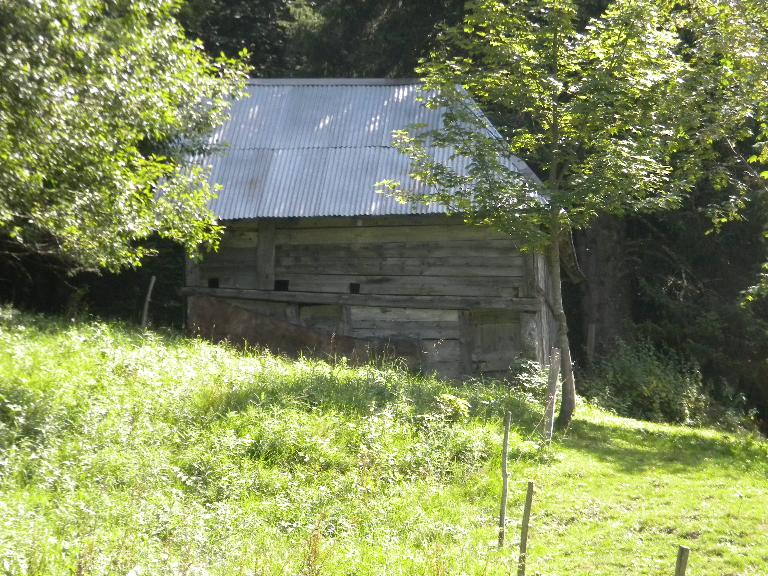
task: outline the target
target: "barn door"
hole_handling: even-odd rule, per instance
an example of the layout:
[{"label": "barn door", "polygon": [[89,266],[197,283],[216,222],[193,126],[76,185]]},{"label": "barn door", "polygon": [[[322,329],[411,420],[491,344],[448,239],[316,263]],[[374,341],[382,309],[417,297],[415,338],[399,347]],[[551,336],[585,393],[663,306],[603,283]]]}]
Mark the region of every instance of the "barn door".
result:
[{"label": "barn door", "polygon": [[499,372],[508,370],[520,354],[520,315],[517,311],[494,310],[471,310],[468,316],[468,329],[470,333],[468,345],[470,346],[472,367],[475,372]]}]

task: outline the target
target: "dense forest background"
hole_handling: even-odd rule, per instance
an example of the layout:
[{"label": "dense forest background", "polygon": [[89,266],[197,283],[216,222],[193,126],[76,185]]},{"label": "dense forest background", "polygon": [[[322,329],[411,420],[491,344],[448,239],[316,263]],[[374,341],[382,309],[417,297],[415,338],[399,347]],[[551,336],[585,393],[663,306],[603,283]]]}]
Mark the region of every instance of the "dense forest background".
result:
[{"label": "dense forest background", "polygon": [[[576,234],[566,270],[568,279],[566,294],[575,359],[582,374],[621,372],[624,387],[640,386],[637,380],[653,378],[659,367],[670,363],[684,370],[700,370],[702,386],[725,406],[744,405],[758,409],[764,421],[768,416],[768,298],[746,299],[749,288],[757,282],[763,263],[768,261],[768,196],[762,183],[744,166],[744,180],[751,182],[752,194],[740,200],[737,213],[715,226],[713,215],[731,210],[734,200],[730,185],[718,181],[714,160],[712,173],[678,211],[621,220],[604,217],[588,232]],[[464,2],[454,0],[189,0],[178,16],[191,37],[199,38],[209,53],[233,55],[247,48],[255,77],[415,77],[419,59],[428,52],[439,26],[461,22]],[[136,320],[151,274],[158,277],[152,312],[155,324],[183,325],[183,303],[176,291],[183,281],[183,253],[166,243],[158,256],[148,261],[143,268],[118,275],[82,274],[73,278],[51,261],[0,262],[0,296],[23,306],[75,315],[85,312]],[[582,0],[583,19],[599,14],[606,2],[600,0]],[[723,150],[723,161],[736,161],[750,151]],[[636,343],[634,348],[623,346],[617,342]],[[656,350],[649,361],[647,350]]]}]

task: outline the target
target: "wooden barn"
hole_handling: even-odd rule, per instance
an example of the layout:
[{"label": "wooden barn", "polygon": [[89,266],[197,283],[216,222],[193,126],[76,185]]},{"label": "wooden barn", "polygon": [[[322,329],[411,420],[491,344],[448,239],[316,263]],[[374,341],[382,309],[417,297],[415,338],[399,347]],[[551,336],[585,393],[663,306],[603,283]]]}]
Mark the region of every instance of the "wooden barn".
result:
[{"label": "wooden barn", "polygon": [[[447,215],[441,205],[406,206],[376,191],[376,183],[387,178],[409,183],[409,161],[391,147],[391,132],[417,122],[438,128],[442,112],[424,108],[418,101],[419,82],[398,80],[253,80],[248,87],[249,97],[234,104],[230,119],[213,137],[213,143],[226,145],[223,151],[200,160],[211,168],[211,180],[224,188],[212,207],[226,228],[219,251],[186,265],[187,327],[207,338],[250,342],[291,354],[306,350],[362,359],[381,354],[403,356],[411,367],[455,377],[466,374],[503,371],[520,358],[542,359],[550,344],[551,320],[543,299],[547,276],[542,256],[521,254],[509,238],[488,228],[466,225],[460,217]],[[447,162],[459,162],[444,151],[434,150]],[[517,169],[535,178],[528,167],[518,160]]]}]

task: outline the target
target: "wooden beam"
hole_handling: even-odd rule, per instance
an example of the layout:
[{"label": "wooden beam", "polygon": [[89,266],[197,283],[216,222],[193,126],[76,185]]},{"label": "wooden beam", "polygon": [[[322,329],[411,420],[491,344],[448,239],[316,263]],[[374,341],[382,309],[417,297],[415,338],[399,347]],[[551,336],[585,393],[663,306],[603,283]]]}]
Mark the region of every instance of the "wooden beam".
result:
[{"label": "wooden beam", "polygon": [[460,311],[459,320],[459,331],[460,351],[461,369],[463,373],[469,375],[474,373],[474,368],[472,360],[472,356],[474,344],[473,339],[473,333],[469,309]]},{"label": "wooden beam", "polygon": [[529,254],[522,254],[524,273],[526,280],[523,291],[521,293],[522,296],[529,297],[538,297],[539,290],[538,283],[536,266],[537,268],[536,255],[528,253]]},{"label": "wooden beam", "polygon": [[193,260],[187,256],[185,259],[185,280],[187,286],[197,286],[201,284],[200,273],[200,269],[199,262]]},{"label": "wooden beam", "polygon": [[518,576],[525,576],[526,572],[527,552],[527,545],[529,526],[534,488],[534,482],[529,480],[524,508],[523,519],[521,529],[521,536],[519,548],[520,550],[518,562]]},{"label": "wooden beam", "polygon": [[383,295],[282,291],[224,288],[185,287],[180,290],[181,294],[186,296],[197,295],[236,299],[257,300],[300,303],[331,304],[347,304],[359,306],[375,306],[399,308],[453,309],[464,310],[480,308],[485,309],[536,311],[539,304],[536,298],[513,298],[448,296],[400,295]]},{"label": "wooden beam", "polygon": [[445,225],[466,226],[461,216],[451,216],[444,214],[425,214],[421,215],[410,214],[406,215],[370,216],[336,217],[338,216],[315,217],[264,218],[232,221],[226,222],[227,228],[232,230],[253,229],[255,224],[259,225],[266,222],[270,222],[280,229],[334,228],[346,228],[354,226],[364,227],[373,226],[410,226],[433,225]]},{"label": "wooden beam", "polygon": [[274,288],[275,274],[275,224],[269,220],[259,224],[258,233],[258,240],[256,248],[256,260],[257,288],[263,290],[271,290]]},{"label": "wooden beam", "polygon": [[690,550],[688,547],[683,546],[679,546],[677,559],[675,571],[675,576],[685,576],[687,568],[688,561]]}]

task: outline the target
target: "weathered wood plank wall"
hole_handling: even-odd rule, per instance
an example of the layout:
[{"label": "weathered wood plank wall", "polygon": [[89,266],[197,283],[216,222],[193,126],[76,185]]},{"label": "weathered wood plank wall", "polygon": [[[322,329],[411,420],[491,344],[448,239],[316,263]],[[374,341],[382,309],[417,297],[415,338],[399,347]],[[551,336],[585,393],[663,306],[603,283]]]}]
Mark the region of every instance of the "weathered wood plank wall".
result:
[{"label": "weathered wood plank wall", "polygon": [[[511,239],[486,228],[467,226],[460,219],[443,216],[413,216],[409,217],[297,219],[230,224],[217,254],[207,255],[199,265],[190,265],[187,276],[188,287],[239,289],[241,298],[237,305],[267,317],[288,321],[311,329],[362,339],[407,339],[420,342],[424,366],[451,375],[468,371],[506,369],[519,352],[541,347],[542,315],[528,308],[515,309],[515,302],[537,297],[541,263],[535,257],[520,255]],[[286,291],[286,303],[241,300],[249,290]],[[491,298],[511,303],[508,310],[483,311],[483,304]],[[381,306],[377,298],[397,297],[397,305]],[[289,293],[302,294],[299,299],[287,298]],[[348,301],[351,294],[359,294],[352,305]],[[462,301],[462,308],[454,306],[458,298]],[[318,302],[312,302],[312,294],[318,294]]]}]

